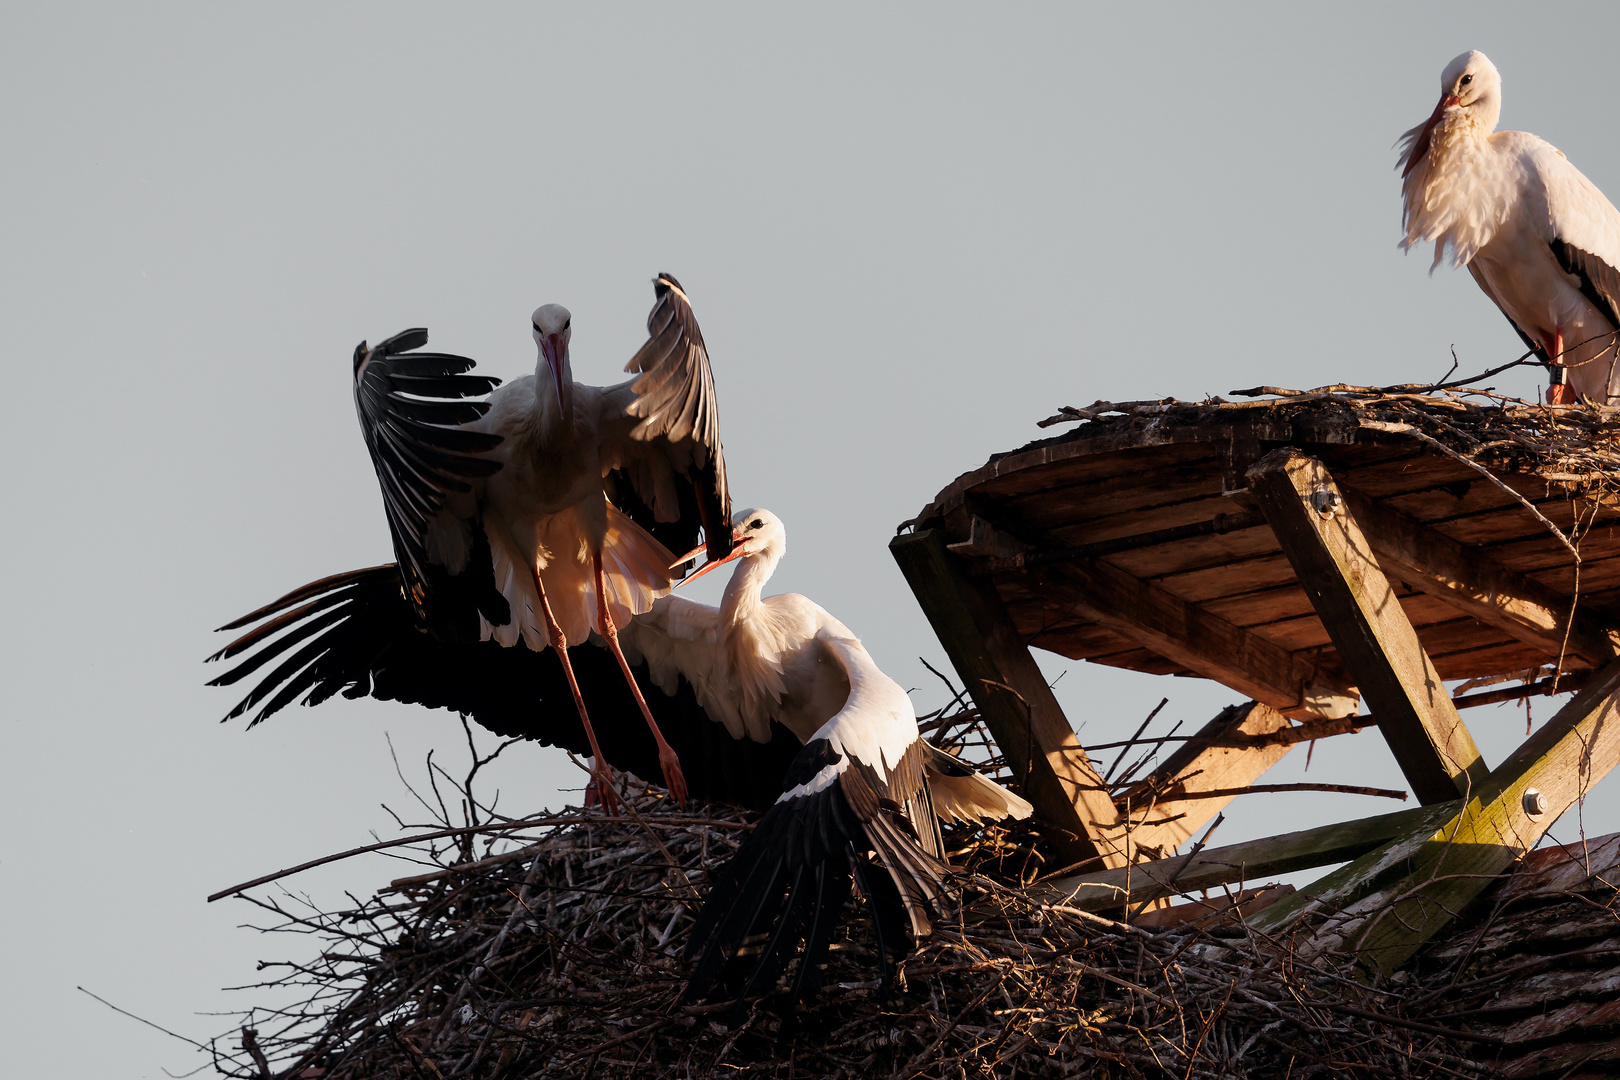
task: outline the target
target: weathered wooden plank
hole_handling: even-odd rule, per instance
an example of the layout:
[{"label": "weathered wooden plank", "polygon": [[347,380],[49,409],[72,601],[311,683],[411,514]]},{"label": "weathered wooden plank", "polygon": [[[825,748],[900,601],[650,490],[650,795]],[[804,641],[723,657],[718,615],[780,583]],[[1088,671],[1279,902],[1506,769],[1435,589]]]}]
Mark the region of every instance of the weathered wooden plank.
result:
[{"label": "weathered wooden plank", "polygon": [[969,578],[959,559],[948,551],[943,534],[927,530],[895,537],[889,546],[927,618],[1000,748],[1018,775],[1025,777],[1023,792],[1044,820],[1074,835],[1073,842],[1056,844],[1066,863],[1098,858],[1103,866],[1121,866],[1125,860],[1117,810],[989,580]]},{"label": "weathered wooden plank", "polygon": [[1341,489],[1351,513],[1366,534],[1383,570],[1451,605],[1458,610],[1557,656],[1563,649],[1567,634],[1568,648],[1595,666],[1615,657],[1620,637],[1585,613],[1576,610],[1573,625],[1569,625],[1570,599],[1442,533],[1346,487]]},{"label": "weathered wooden plank", "polygon": [[[1505,632],[1463,615],[1428,596],[1396,596],[1403,613],[1416,629],[1422,646],[1433,655],[1437,649],[1453,651],[1511,640]],[[1321,648],[1329,645],[1332,637],[1318,615],[1314,613],[1250,627],[1252,631],[1292,651]]]},{"label": "weathered wooden plank", "polygon": [[[1391,508],[1425,522],[1431,523],[1474,515],[1519,505],[1515,497],[1481,476],[1414,492],[1385,496],[1382,501]],[[1546,495],[1543,482],[1526,483],[1526,477],[1509,474],[1498,477],[1510,488],[1533,501]],[[1346,486],[1355,486],[1350,478],[1335,468],[1335,473]]]},{"label": "weathered wooden plank", "polygon": [[1273,876],[1349,860],[1421,830],[1426,835],[1462,807],[1460,800],[1447,804],[1416,808],[1284,834],[1110,870],[1066,875],[1034,884],[1028,891],[1043,901],[1067,904],[1084,910],[1097,911],[1231,883],[1256,881]]},{"label": "weathered wooden plank", "polygon": [[1158,577],[1155,582],[1182,599],[1195,603],[1232,597],[1257,591],[1297,585],[1296,575],[1286,556],[1280,551],[1220,566],[1204,567]]},{"label": "weathered wooden plank", "polygon": [[1110,554],[1105,557],[1107,562],[1138,578],[1150,579],[1207,568],[1224,568],[1248,559],[1277,552],[1278,544],[1270,528],[1262,524],[1255,527],[1194,537]]},{"label": "weathered wooden plank", "polygon": [[[1171,853],[1229,804],[1233,797],[1192,799],[1184,797],[1202,791],[1242,788],[1250,784],[1293,748],[1285,744],[1251,747],[1217,746],[1194,742],[1183,744],[1141,782],[1133,786],[1140,795],[1125,794],[1124,806],[1132,858],[1161,858]],[[1194,734],[1195,738],[1216,739],[1270,734],[1293,726],[1283,715],[1263,703],[1249,702],[1225,709]],[[1149,802],[1147,791],[1161,792]]]},{"label": "weathered wooden plank", "polygon": [[1206,495],[1175,501],[1164,501],[1145,508],[1121,510],[1112,505],[1105,505],[1107,513],[1055,527],[1049,532],[1050,538],[1066,545],[1077,546],[1212,520],[1220,513],[1234,513],[1240,509],[1220,494]]},{"label": "weathered wooden plank", "polygon": [[[1124,512],[1141,512],[1166,504],[1179,504],[1198,497],[1220,496],[1222,473],[1216,461],[1205,459],[1160,468],[1144,462],[1141,467],[1126,469],[1087,483],[1067,485],[1059,488],[1044,487],[1019,497],[991,502],[982,498],[975,504],[999,516],[1003,511],[1026,523],[1044,529],[1058,529],[1099,517]],[[1129,531],[1148,531],[1151,525]]]},{"label": "weathered wooden plank", "polygon": [[1296,656],[1155,586],[1103,561],[1086,561],[1045,566],[1029,571],[1033,578],[1051,580],[1078,611],[1173,662],[1216,680],[1289,716],[1338,716],[1354,711],[1358,701],[1341,673],[1309,659]]},{"label": "weathered wooden plank", "polygon": [[[1291,926],[1312,934],[1301,946],[1306,957],[1331,950],[1350,954],[1368,975],[1391,974],[1510,865],[1533,846],[1554,822],[1620,761],[1620,659],[1601,668],[1579,693],[1468,795],[1431,823],[1415,824],[1410,834],[1370,851],[1257,916],[1252,925],[1262,933],[1277,933]],[[1540,798],[1526,798],[1532,788]]]},{"label": "weathered wooden plank", "polygon": [[1221,444],[1203,440],[1160,445],[1127,444],[1115,436],[1091,442],[1048,445],[998,458],[955,482],[942,496],[958,487],[981,498],[1008,498],[1034,491],[1077,484],[1150,467],[1161,467],[1216,456]]},{"label": "weathered wooden plank", "polygon": [[1201,601],[1201,605],[1208,611],[1240,626],[1255,630],[1265,625],[1305,616],[1315,617],[1315,611],[1308,598],[1296,582],[1290,581],[1288,585],[1240,593],[1235,595]]},{"label": "weathered wooden plank", "polygon": [[1514,641],[1508,641],[1494,646],[1433,657],[1437,669],[1443,679],[1466,679],[1494,676],[1523,671],[1538,666],[1547,656],[1539,648]]},{"label": "weathered wooden plank", "polygon": [[1379,727],[1418,798],[1426,804],[1447,801],[1482,780],[1488,771],[1478,749],[1452,704],[1439,675],[1401,609],[1363,533],[1323,464],[1291,447],[1270,453],[1247,472],[1251,493],[1269,521],[1334,642],[1337,652],[1380,722]]},{"label": "weathered wooden plank", "polygon": [[1175,661],[1164,658],[1151,650],[1139,648],[1128,652],[1090,657],[1085,658],[1088,662],[1100,665],[1158,675],[1172,675],[1185,674],[1187,670]]},{"label": "weathered wooden plank", "polygon": [[1347,483],[1368,494],[1383,497],[1431,489],[1449,483],[1471,482],[1482,479],[1476,471],[1455,460],[1419,449],[1410,455],[1358,468],[1336,467],[1333,471]]},{"label": "weathered wooden plank", "polygon": [[[1522,572],[1571,565],[1574,561],[1568,549],[1543,527],[1520,538],[1488,545],[1486,549],[1492,558],[1507,566]],[[1620,556],[1620,525],[1602,524],[1582,533],[1577,544],[1584,564]]]}]

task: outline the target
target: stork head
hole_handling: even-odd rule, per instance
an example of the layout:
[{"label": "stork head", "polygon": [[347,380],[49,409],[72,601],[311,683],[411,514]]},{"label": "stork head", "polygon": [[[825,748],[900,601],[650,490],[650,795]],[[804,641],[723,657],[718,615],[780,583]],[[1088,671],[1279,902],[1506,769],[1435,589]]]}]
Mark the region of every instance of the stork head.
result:
[{"label": "stork head", "polygon": [[541,366],[547,370],[536,370],[537,381],[549,381],[555,388],[557,401],[562,415],[571,413],[572,377],[569,356],[569,342],[571,335],[571,314],[563,305],[547,304],[535,310],[532,316],[533,334],[540,351]]},{"label": "stork head", "polygon": [[[752,508],[735,514],[732,523],[733,547],[725,557],[708,562],[684,580],[682,584],[693,581],[719,566],[749,556],[763,556],[772,566],[783,557],[786,549],[785,529],[779,518],[764,508]],[[670,569],[679,567],[693,560],[706,549],[699,546],[676,561]]]},{"label": "stork head", "polygon": [[1495,129],[1500,113],[1501,78],[1497,69],[1483,52],[1473,50],[1460,55],[1450,62],[1442,73],[1440,98],[1432,114],[1424,124],[1407,133],[1408,145],[1402,161],[1404,176],[1409,175],[1428,153],[1435,127],[1454,109],[1461,110],[1482,134],[1487,134]]}]

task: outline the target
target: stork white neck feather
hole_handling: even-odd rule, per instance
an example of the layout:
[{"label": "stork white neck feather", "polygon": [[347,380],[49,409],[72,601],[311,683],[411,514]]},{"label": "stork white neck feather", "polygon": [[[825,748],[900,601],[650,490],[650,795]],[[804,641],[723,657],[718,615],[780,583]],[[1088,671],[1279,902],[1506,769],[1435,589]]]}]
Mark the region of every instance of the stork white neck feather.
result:
[{"label": "stork white neck feather", "polygon": [[1483,53],[1472,51],[1455,58],[1441,76],[1441,96],[1430,118],[1402,136],[1400,166],[1403,171],[1404,224],[1407,232],[1400,245],[1407,248],[1424,241],[1435,242],[1434,270],[1450,246],[1454,267],[1464,266],[1493,236],[1511,212],[1518,189],[1505,174],[1503,157],[1492,148],[1491,139],[1501,112],[1501,81],[1498,71]]}]

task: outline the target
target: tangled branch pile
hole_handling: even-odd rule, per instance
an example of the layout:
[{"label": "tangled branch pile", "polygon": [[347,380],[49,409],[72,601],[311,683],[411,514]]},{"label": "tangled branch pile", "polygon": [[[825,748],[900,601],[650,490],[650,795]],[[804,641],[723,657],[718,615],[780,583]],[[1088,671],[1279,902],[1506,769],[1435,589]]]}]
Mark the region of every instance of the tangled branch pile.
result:
[{"label": "tangled branch pile", "polygon": [[1591,497],[1612,496],[1620,487],[1620,407],[1584,405],[1556,408],[1458,384],[1367,387],[1339,384],[1303,391],[1267,386],[1232,392],[1241,402],[1215,396],[1194,403],[1173,399],[1121,402],[1098,401],[1084,408],[1066,406],[1039,423],[1044,427],[1081,420],[1086,427],[1065,437],[1083,437],[1144,424],[1199,424],[1256,412],[1279,413],[1293,418],[1309,416],[1325,426],[1333,424],[1413,438],[1440,452],[1498,472],[1531,474],[1549,482],[1571,485]]},{"label": "tangled branch pile", "polygon": [[829,1077],[1203,1077],[1284,1076],[1408,1077],[1496,1075],[1468,1054],[1493,1048],[1433,1024],[1391,1016],[1401,999],[1359,985],[1345,973],[1295,964],[1283,943],[1259,940],[1237,920],[1152,931],[1037,899],[1016,887],[1032,835],[993,829],[952,838],[968,884],[968,903],[905,960],[897,986],[878,986],[874,934],[857,906],[835,942],[825,992],[787,1020],[780,1000],[687,1004],[681,998],[687,968],[679,953],[699,898],[749,826],[744,814],[713,806],[678,812],[663,799],[641,791],[617,819],[579,810],[546,819],[539,836],[490,855],[473,850],[470,829],[417,852],[436,866],[343,911],[320,912],[285,895],[252,901],[280,919],[271,929],[313,936],[321,945],[316,959],[281,966],[284,975],[264,986],[297,991],[301,1005],[247,1013],[238,1035],[215,1040],[216,1067],[226,1077],[265,1078],[822,1076]]}]

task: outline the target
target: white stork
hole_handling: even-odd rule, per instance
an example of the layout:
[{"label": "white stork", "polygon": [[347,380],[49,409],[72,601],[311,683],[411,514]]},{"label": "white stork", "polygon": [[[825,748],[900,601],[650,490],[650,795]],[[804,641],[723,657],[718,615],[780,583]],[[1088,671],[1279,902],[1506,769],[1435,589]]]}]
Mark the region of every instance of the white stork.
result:
[{"label": "white stork", "polygon": [[[785,529],[774,513],[755,507],[735,516],[731,553],[706,563],[689,582],[728,562],[739,562],[717,608],[674,596],[663,597],[627,630],[627,644],[645,659],[653,681],[668,693],[683,682],[693,686],[699,703],[736,738],[767,741],[773,721],[787,727],[805,746],[790,768],[785,789],[716,882],[688,942],[687,955],[699,959],[687,995],[700,998],[723,974],[745,940],[778,925],[740,990],[743,997],[771,988],[801,937],[806,943],[788,1000],[817,990],[832,928],[853,877],[872,899],[882,959],[905,942],[895,914],[903,912],[915,937],[926,935],[948,896],[937,819],[980,821],[1029,817],[1031,805],[922,739],[906,691],[881,671],[853,632],[824,609],[799,593],[762,597],[763,588],[786,551]],[[866,875],[860,853],[875,850],[888,879]],[[694,549],[676,564],[695,558],[703,549]]]},{"label": "white stork", "polygon": [[[503,646],[556,651],[598,771],[610,775],[567,652],[596,632],[606,641],[657,745],[663,780],[679,801],[688,795],[678,756],[665,740],[622,655],[617,630],[673,586],[669,549],[608,500],[604,484],[648,526],[685,546],[703,527],[715,558],[729,550],[729,506],[712,375],[704,342],[686,295],[671,274],[655,278],[655,304],[648,318],[649,338],[626,367],[638,377],[605,388],[573,383],[569,350],[572,320],[566,308],[550,303],[533,312],[532,327],[539,354],[536,373],[500,386],[484,404],[430,400],[488,391],[495,381],[463,374],[473,361],[442,354],[411,352],[427,342],[426,330],[412,330],[355,353],[355,399],[362,429],[379,479],[404,587],[421,626],[445,640],[493,639]],[[598,787],[611,806],[611,783]]]},{"label": "white stork", "polygon": [[[723,977],[744,995],[770,987],[801,941],[808,943],[794,979],[792,1001],[817,989],[828,942],[853,878],[872,902],[883,965],[905,947],[905,924],[916,937],[927,934],[949,891],[937,821],[987,821],[1029,816],[1031,805],[921,738],[909,700],[843,624],[802,595],[759,596],[786,547],[781,523],[766,510],[737,515],[730,555],[709,561],[701,572],[739,560],[720,609],[667,595],[623,629],[625,643],[644,697],[685,761],[693,794],[767,811],[716,882],[687,947],[698,959],[688,994],[698,996]],[[215,683],[232,684],[271,660],[292,653],[229,715],[236,716],[269,697],[253,724],[301,695],[314,706],[339,692],[455,709],[502,735],[523,736],[584,752],[588,741],[573,719],[562,669],[548,652],[500,648],[490,641],[449,642],[416,632],[392,565],[338,575],[304,587],[232,624],[261,623],[216,656],[256,653]],[[573,662],[593,700],[600,736],[615,760],[644,775],[659,757],[606,649],[575,648]],[[739,979],[734,960],[741,942],[775,924],[771,945]],[[873,851],[886,873],[872,874],[866,851]]]},{"label": "white stork", "polygon": [[1567,405],[1581,396],[1603,406],[1620,393],[1615,334],[1620,315],[1620,212],[1560,151],[1536,136],[1520,131],[1495,131],[1501,108],[1501,78],[1485,54],[1473,50],[1454,59],[1441,75],[1441,96],[1430,118],[1404,135],[1401,144],[1406,248],[1432,240],[1436,267],[1450,246],[1454,266],[1466,265],[1486,295],[1502,310],[1522,339],[1548,366],[1553,378],[1547,401]]}]

